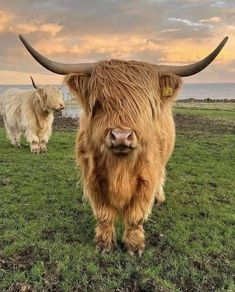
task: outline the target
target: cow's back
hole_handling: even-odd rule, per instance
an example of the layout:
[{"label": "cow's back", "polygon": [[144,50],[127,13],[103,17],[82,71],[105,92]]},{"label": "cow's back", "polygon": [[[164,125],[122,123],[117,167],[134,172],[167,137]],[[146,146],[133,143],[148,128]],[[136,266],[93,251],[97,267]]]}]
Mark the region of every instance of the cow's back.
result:
[{"label": "cow's back", "polygon": [[0,100],[1,109],[1,113],[3,116],[9,127],[14,128],[24,128],[23,124],[23,120],[22,113],[24,113],[26,109],[28,101],[33,91],[29,90],[23,90],[15,88],[13,88],[6,91],[1,95]]},{"label": "cow's back", "polygon": [[3,109],[7,109],[10,107],[17,107],[20,105],[24,104],[29,99],[32,94],[33,91],[31,90],[23,90],[15,88],[13,88],[4,92],[0,97],[1,104],[3,108]]},{"label": "cow's back", "polygon": [[5,107],[12,103],[13,101],[17,101],[20,97],[20,99],[23,97],[21,97],[25,90],[21,90],[16,88],[12,88],[7,90],[1,94],[0,99],[3,108],[4,107]]}]

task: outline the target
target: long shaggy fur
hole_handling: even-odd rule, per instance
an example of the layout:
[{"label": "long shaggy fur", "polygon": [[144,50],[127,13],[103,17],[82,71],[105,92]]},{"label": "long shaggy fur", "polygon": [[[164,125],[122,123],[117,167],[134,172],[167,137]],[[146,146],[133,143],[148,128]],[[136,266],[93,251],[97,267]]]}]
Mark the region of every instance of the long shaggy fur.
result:
[{"label": "long shaggy fur", "polygon": [[[70,74],[65,78],[65,82],[77,98],[84,110],[83,116],[81,118],[76,147],[77,163],[81,168],[84,187],[84,193],[90,202],[94,213],[98,221],[96,232],[97,247],[103,251],[109,250],[115,245],[115,233],[114,224],[118,215],[124,219],[125,225],[124,242],[127,249],[130,254],[142,252],[145,246],[144,241],[143,221],[147,218],[150,212],[155,198],[161,202],[165,199],[163,189],[165,174],[165,166],[174,147],[175,129],[172,114],[172,103],[181,83],[180,77],[172,75],[161,75],[154,66],[143,62],[112,60],[100,62],[95,68],[90,76],[75,74]],[[135,131],[139,146],[131,153],[126,156],[116,156],[105,147],[105,138],[110,128],[131,129]]]},{"label": "long shaggy fur", "polygon": [[52,131],[53,115],[54,110],[59,109],[63,101],[61,91],[55,87],[47,86],[34,90],[8,89],[0,98],[1,111],[0,112],[3,116],[7,134],[12,144],[18,148],[20,145],[20,137],[21,133],[24,133],[27,140],[30,144],[31,152],[38,153],[41,151],[46,151],[46,147]]}]

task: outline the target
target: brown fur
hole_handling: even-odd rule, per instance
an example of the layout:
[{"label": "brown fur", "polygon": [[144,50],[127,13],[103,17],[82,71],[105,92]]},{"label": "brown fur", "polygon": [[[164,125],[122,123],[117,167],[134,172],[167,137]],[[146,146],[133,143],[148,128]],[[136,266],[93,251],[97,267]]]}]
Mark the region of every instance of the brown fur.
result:
[{"label": "brown fur", "polygon": [[[97,247],[103,251],[109,251],[115,246],[115,231],[114,226],[117,216],[121,216],[124,220],[125,224],[124,242],[127,249],[130,254],[136,253],[141,254],[145,246],[144,237],[143,223],[150,213],[155,198],[161,202],[165,199],[163,189],[165,174],[165,165],[173,150],[175,138],[175,129],[172,114],[172,103],[181,83],[181,79],[173,75],[161,75],[154,66],[143,62],[113,60],[100,62],[95,68],[90,76],[85,75],[73,74],[66,76],[65,81],[71,91],[78,99],[84,110],[80,123],[76,147],[77,163],[81,168],[84,187],[84,193],[90,202],[94,213],[97,219],[96,235]],[[138,147],[131,153],[125,156],[116,156],[105,147],[105,137],[109,128],[129,128],[135,131],[138,141]]]}]

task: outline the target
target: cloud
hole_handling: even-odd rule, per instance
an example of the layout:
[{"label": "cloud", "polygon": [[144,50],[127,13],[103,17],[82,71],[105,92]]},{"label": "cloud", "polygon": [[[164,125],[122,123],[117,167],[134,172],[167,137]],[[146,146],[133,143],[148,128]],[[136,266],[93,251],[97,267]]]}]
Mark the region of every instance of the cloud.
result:
[{"label": "cloud", "polygon": [[75,56],[78,58],[89,60],[93,59],[94,62],[94,56],[99,59],[110,58],[121,58],[126,59],[131,58],[134,53],[146,50],[148,49],[157,52],[160,46],[153,41],[149,40],[143,35],[136,35],[128,36],[122,35],[106,36],[84,35],[71,42],[68,38],[56,38],[50,41],[49,43],[47,39],[40,40],[35,46],[39,51],[48,56],[53,55],[57,55],[66,56],[68,61],[68,56]]},{"label": "cloud", "polygon": [[173,28],[169,29],[165,29],[160,32],[164,33],[173,32],[177,32],[183,30],[180,28]]},{"label": "cloud", "polygon": [[55,36],[63,29],[63,25],[58,25],[60,24],[47,22],[44,20],[31,20],[27,22],[20,22],[19,16],[12,13],[10,13],[6,11],[0,10],[0,31],[1,33],[5,32],[9,32],[17,34],[18,33],[26,34],[31,33],[40,32],[47,33],[52,36],[54,37]]},{"label": "cloud", "polygon": [[168,19],[171,21],[179,22],[189,26],[204,27],[211,27],[211,25],[204,24],[200,22],[193,22],[187,19],[184,19],[171,17]]},{"label": "cloud", "polygon": [[214,7],[220,7],[224,6],[225,2],[226,1],[216,0],[214,1],[212,1],[211,6]]},{"label": "cloud", "polygon": [[[212,50],[225,35],[234,36],[235,26],[235,8],[231,1],[207,0],[173,0],[169,1],[157,0],[99,0],[98,5],[92,0],[43,0],[39,1],[30,0],[10,1],[1,1],[0,16],[0,41],[1,45],[0,64],[0,70],[7,72],[16,72],[15,80],[21,76],[19,72],[32,72],[47,76],[48,72],[34,61],[18,40],[16,34],[23,33],[33,46],[46,56],[58,61],[71,63],[76,62],[87,62],[113,58],[144,60],[154,63],[184,64],[196,61],[203,57]],[[235,45],[235,40],[232,37],[216,61],[216,65],[221,66],[225,72],[221,73],[221,78],[227,78],[229,64],[234,57]],[[214,77],[210,73],[209,80]],[[2,84],[4,79],[0,79]]]},{"label": "cloud", "polygon": [[0,32],[4,32],[6,30],[8,25],[12,18],[12,15],[11,14],[4,11],[0,10]]},{"label": "cloud", "polygon": [[219,23],[223,20],[219,17],[212,17],[208,19],[202,19],[198,22],[203,23]]},{"label": "cloud", "polygon": [[38,32],[44,32],[49,34],[54,37],[55,36],[62,30],[63,26],[55,23],[42,23],[32,22],[30,23],[25,23],[19,24],[14,27],[12,27],[11,31],[13,32],[17,32],[23,34],[33,33]]}]

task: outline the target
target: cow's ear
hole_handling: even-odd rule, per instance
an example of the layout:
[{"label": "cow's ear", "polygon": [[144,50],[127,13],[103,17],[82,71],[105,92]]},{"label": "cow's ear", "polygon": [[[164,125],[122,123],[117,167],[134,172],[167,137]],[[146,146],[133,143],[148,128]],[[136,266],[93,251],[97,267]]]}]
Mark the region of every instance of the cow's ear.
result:
[{"label": "cow's ear", "polygon": [[182,83],[182,79],[180,77],[173,74],[164,74],[160,76],[160,87],[162,100],[170,99],[174,99]]},{"label": "cow's ear", "polygon": [[89,75],[80,74],[76,73],[71,73],[65,77],[64,82],[68,87],[71,93],[76,97],[83,108],[85,109],[87,108],[89,103],[88,98],[88,83],[90,78]]},{"label": "cow's ear", "polygon": [[39,88],[34,91],[34,95],[35,99],[38,99],[43,102],[44,98],[44,96],[43,89],[41,88]]}]

